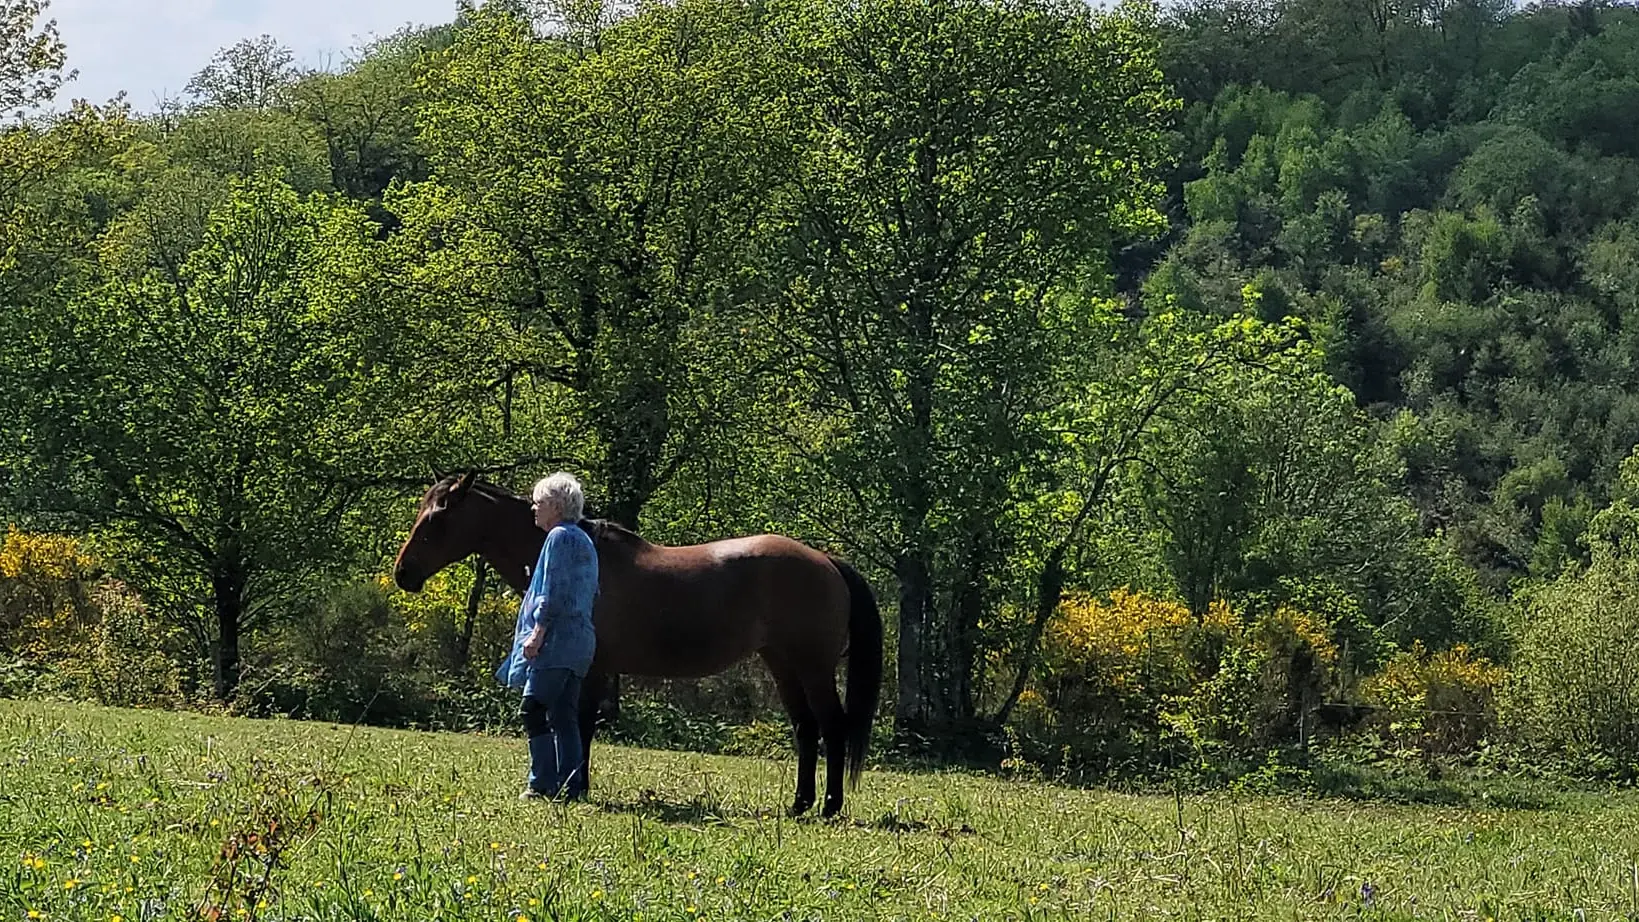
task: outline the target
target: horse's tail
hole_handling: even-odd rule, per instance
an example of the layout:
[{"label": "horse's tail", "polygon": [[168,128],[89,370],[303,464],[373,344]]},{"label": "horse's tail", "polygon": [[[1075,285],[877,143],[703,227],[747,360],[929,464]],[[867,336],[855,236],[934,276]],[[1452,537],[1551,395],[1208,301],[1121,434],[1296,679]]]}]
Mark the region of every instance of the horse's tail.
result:
[{"label": "horse's tail", "polygon": [[842,576],[850,591],[850,610],[847,661],[845,714],[847,727],[846,744],[849,788],[856,788],[862,773],[878,705],[883,672],[883,625],[875,597],[868,583],[853,566],[833,556],[831,560]]}]

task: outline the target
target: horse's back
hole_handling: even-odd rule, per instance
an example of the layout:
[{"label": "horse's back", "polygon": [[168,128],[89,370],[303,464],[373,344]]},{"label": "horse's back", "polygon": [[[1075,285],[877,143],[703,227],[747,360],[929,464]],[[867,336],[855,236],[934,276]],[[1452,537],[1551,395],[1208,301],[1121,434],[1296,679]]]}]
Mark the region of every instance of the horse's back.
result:
[{"label": "horse's back", "polygon": [[611,671],[656,675],[704,675],[714,673],[754,653],[777,657],[841,652],[847,637],[848,587],[826,554],[791,538],[775,534],[759,534],[690,545],[671,546],[648,544],[635,553],[627,565],[611,570],[606,603],[599,608],[600,643],[611,660]]}]

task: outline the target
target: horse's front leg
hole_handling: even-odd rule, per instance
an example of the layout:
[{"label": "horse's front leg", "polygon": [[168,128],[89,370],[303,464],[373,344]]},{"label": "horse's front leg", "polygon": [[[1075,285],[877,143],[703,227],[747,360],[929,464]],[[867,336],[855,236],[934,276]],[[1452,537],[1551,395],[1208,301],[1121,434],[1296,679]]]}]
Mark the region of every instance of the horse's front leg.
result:
[{"label": "horse's front leg", "polygon": [[597,730],[605,688],[610,679],[606,674],[594,668],[583,680],[578,710],[581,742],[581,768],[578,780],[573,786],[573,797],[585,797],[589,791],[590,771],[590,758],[593,740]]}]

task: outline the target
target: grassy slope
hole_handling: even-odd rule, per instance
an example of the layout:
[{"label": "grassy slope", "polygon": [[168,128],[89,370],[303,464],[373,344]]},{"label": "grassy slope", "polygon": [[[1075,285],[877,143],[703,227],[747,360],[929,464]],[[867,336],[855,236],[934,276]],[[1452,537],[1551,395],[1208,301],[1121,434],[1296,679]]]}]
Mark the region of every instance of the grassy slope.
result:
[{"label": "grassy slope", "polygon": [[0,919],[181,918],[202,903],[222,906],[224,918],[333,918],[612,919],[1189,918],[1193,919],[1466,918],[1614,918],[1634,912],[1639,884],[1639,797],[1565,797],[1554,810],[1485,810],[1219,797],[1176,802],[951,775],[868,774],[842,822],[783,819],[794,764],[598,746],[594,803],[567,807],[518,802],[524,748],[520,741],[0,701]]}]

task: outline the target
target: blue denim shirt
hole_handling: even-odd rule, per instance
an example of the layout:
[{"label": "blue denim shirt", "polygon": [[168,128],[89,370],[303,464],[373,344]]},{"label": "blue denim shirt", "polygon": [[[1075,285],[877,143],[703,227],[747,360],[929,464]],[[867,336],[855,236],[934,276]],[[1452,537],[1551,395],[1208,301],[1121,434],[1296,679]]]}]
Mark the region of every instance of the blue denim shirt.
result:
[{"label": "blue denim shirt", "polygon": [[[530,671],[563,667],[584,678],[596,648],[593,608],[598,592],[599,568],[596,550],[589,536],[577,525],[566,523],[554,527],[546,538],[518,614],[512,650],[496,671],[496,679],[509,688],[523,688]],[[538,622],[546,625],[541,649],[533,662],[524,656],[523,645]]]}]

